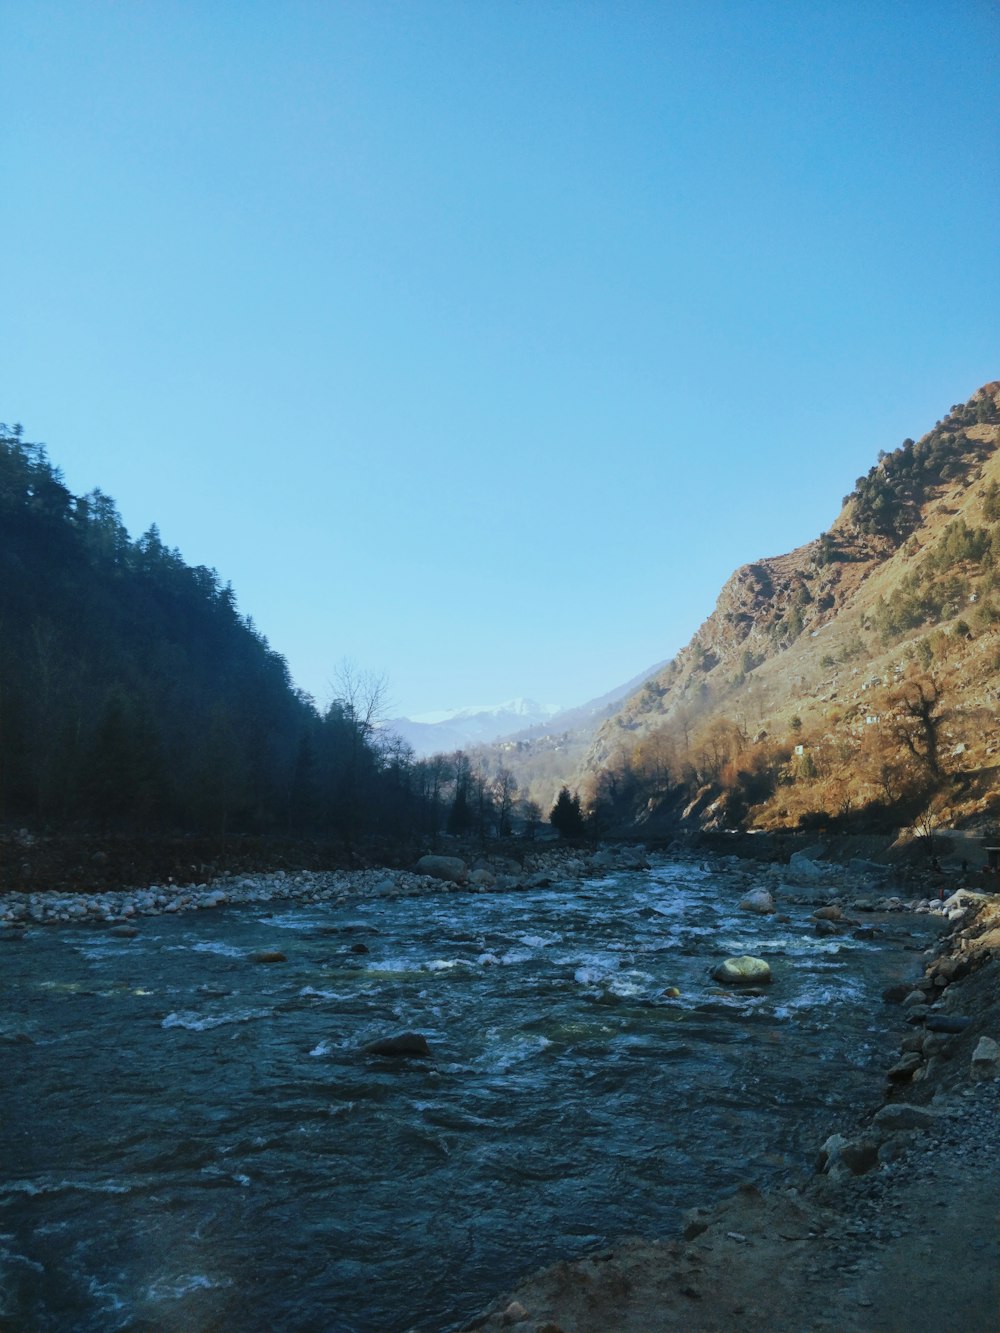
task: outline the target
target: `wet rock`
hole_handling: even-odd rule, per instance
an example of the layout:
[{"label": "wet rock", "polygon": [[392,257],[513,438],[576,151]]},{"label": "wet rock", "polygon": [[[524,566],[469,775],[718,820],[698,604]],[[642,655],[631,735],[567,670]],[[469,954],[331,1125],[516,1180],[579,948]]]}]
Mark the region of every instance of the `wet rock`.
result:
[{"label": "wet rock", "polygon": [[484,868],[473,870],[469,878],[470,882],[474,885],[485,888],[493,888],[496,884],[496,877],[491,870]]},{"label": "wet rock", "polygon": [[765,960],[749,955],[727,958],[713,969],[711,974],[713,979],[727,985],[769,985],[773,979],[769,964]]},{"label": "wet rock", "polygon": [[425,855],[418,860],[415,867],[416,873],[447,882],[460,884],[465,883],[468,875],[466,863],[460,858],[435,855]]},{"label": "wet rock", "polygon": [[824,937],[837,936],[842,933],[841,927],[834,921],[825,918],[816,920],[814,924],[814,930],[817,936]]},{"label": "wet rock", "polygon": [[816,909],[812,914],[814,919],[818,921],[840,921],[843,916],[843,912],[840,906],[835,904],[830,904]]},{"label": "wet rock", "polygon": [[775,909],[774,898],[768,890],[763,888],[758,888],[745,895],[738,903],[739,910],[761,915],[769,915],[774,913]]},{"label": "wet rock", "polygon": [[258,964],[269,964],[282,963],[287,961],[286,955],[278,950],[261,950],[251,955],[251,961]]},{"label": "wet rock", "polygon": [[354,954],[363,955],[368,954],[370,951],[367,945],[359,941],[351,945],[350,952]]},{"label": "wet rock", "polygon": [[426,1037],[419,1033],[405,1032],[389,1037],[379,1039],[366,1045],[364,1051],[369,1054],[396,1058],[417,1057],[427,1057],[432,1054]]},{"label": "wet rock", "polygon": [[110,936],[122,939],[135,939],[139,934],[139,930],[133,926],[123,924],[112,927],[108,932]]}]

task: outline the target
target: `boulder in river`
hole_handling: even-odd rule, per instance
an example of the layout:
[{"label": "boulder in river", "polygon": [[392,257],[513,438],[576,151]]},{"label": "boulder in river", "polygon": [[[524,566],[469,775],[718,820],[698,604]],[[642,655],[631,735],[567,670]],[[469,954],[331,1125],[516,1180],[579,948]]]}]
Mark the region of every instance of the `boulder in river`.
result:
[{"label": "boulder in river", "polygon": [[447,882],[461,884],[466,881],[468,873],[467,865],[461,858],[435,855],[425,855],[417,861],[415,868],[416,873],[424,875]]},{"label": "boulder in river", "polygon": [[253,954],[251,960],[256,963],[264,964],[281,963],[287,961],[286,955],[278,950],[260,950]]},{"label": "boulder in river", "polygon": [[757,888],[745,895],[739,902],[738,906],[740,910],[761,915],[768,915],[775,912],[775,903],[772,895],[766,888]]},{"label": "boulder in river", "polygon": [[765,960],[749,955],[727,958],[714,968],[711,975],[715,980],[728,985],[758,985],[771,983],[773,979],[769,964]]},{"label": "boulder in river", "polygon": [[394,1036],[379,1039],[365,1046],[365,1052],[369,1054],[398,1058],[405,1057],[429,1057],[431,1053],[426,1037],[419,1033],[405,1032]]}]

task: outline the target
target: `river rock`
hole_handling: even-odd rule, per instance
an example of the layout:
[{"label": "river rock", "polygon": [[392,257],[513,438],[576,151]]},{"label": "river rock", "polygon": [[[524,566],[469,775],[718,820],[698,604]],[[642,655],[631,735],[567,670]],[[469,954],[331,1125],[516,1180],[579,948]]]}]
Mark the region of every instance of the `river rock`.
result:
[{"label": "river rock", "polygon": [[251,959],[254,963],[263,964],[267,964],[282,963],[287,961],[286,955],[278,950],[262,950],[253,954]]},{"label": "river rock", "polygon": [[814,930],[815,934],[821,937],[837,936],[842,933],[842,927],[835,921],[823,918],[814,921]]},{"label": "river rock", "polygon": [[902,1055],[899,1061],[887,1071],[887,1077],[894,1081],[905,1081],[911,1078],[920,1067],[922,1062],[922,1055],[916,1051],[909,1051]]},{"label": "river rock", "polygon": [[830,904],[816,909],[813,913],[813,918],[817,920],[836,921],[840,921],[843,916],[842,908],[836,904]]},{"label": "river rock", "polygon": [[865,1174],[874,1168],[878,1159],[878,1142],[869,1138],[850,1140],[839,1134],[834,1134],[827,1139],[820,1149],[819,1170],[835,1179]]},{"label": "river rock", "polygon": [[928,1015],[925,1022],[925,1027],[928,1032],[937,1033],[957,1034],[966,1030],[971,1024],[972,1020],[966,1015],[937,1013]]},{"label": "river rock", "polygon": [[139,935],[139,930],[133,926],[123,924],[112,927],[108,933],[113,937],[125,939],[133,939]]},{"label": "river rock", "polygon": [[790,858],[788,865],[789,872],[792,876],[802,879],[815,879],[829,876],[831,867],[816,861],[805,852],[795,852]]},{"label": "river rock", "polygon": [[379,1039],[365,1046],[365,1052],[369,1054],[398,1058],[405,1057],[429,1057],[431,1053],[426,1037],[419,1033],[405,1032],[391,1037]]},{"label": "river rock", "polygon": [[467,864],[460,858],[435,855],[425,855],[418,860],[415,867],[416,873],[424,875],[447,882],[462,884],[466,881],[468,874]]},{"label": "river rock", "polygon": [[738,908],[743,911],[763,915],[773,914],[775,910],[775,903],[772,895],[767,889],[758,888],[745,895],[738,903]]},{"label": "river rock", "polygon": [[481,868],[473,871],[469,877],[471,883],[477,887],[492,888],[496,886],[496,878],[492,871],[486,868]]},{"label": "river rock", "polygon": [[715,980],[728,985],[755,985],[770,984],[773,979],[769,964],[764,960],[753,956],[745,955],[726,959],[714,968],[711,974]]},{"label": "river rock", "polygon": [[971,1066],[971,1077],[975,1080],[1000,1078],[1000,1046],[997,1041],[987,1036],[982,1036],[973,1052]]},{"label": "river rock", "polygon": [[891,1103],[882,1107],[873,1118],[873,1123],[878,1129],[886,1131],[920,1129],[927,1129],[935,1122],[938,1113],[926,1107],[903,1103]]}]

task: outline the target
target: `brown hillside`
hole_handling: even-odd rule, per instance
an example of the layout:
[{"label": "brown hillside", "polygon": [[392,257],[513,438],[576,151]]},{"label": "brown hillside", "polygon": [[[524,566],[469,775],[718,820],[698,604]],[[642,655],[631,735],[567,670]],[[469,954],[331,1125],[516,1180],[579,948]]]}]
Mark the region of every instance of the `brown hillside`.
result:
[{"label": "brown hillside", "polygon": [[720,592],[716,608],[683,650],[600,728],[578,775],[582,786],[605,819],[780,826],[830,818],[909,820],[931,803],[937,816],[961,821],[993,811],[1000,734],[996,717],[1000,662],[1000,384],[994,381],[957,406],[923,438],[882,456],[851,493],[830,531],[788,555],[758,560],[737,570]]}]

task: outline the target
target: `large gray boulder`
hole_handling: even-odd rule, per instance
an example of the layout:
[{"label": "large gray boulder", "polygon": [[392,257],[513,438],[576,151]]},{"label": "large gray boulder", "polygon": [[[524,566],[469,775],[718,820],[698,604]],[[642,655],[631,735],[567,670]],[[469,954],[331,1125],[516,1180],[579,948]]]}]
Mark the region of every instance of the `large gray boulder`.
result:
[{"label": "large gray boulder", "polygon": [[815,846],[805,850],[793,853],[789,859],[788,870],[792,876],[804,879],[813,879],[830,876],[831,868],[828,864],[821,863],[816,860],[817,856],[822,855],[825,850],[822,846]]},{"label": "large gray boulder", "polygon": [[761,915],[767,915],[775,913],[775,903],[772,895],[766,888],[758,888],[749,892],[739,901],[738,908],[743,911]]},{"label": "large gray boulder", "polygon": [[418,860],[415,867],[416,873],[424,875],[444,881],[462,884],[466,882],[468,871],[466,863],[460,858],[437,855],[425,855]]},{"label": "large gray boulder", "polygon": [[747,955],[727,959],[714,968],[711,975],[715,980],[727,985],[757,985],[770,984],[773,979],[770,967],[765,960]]}]

